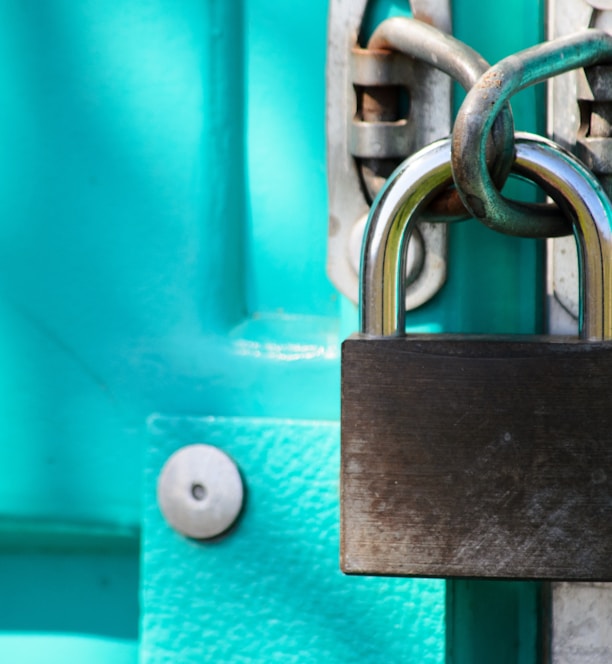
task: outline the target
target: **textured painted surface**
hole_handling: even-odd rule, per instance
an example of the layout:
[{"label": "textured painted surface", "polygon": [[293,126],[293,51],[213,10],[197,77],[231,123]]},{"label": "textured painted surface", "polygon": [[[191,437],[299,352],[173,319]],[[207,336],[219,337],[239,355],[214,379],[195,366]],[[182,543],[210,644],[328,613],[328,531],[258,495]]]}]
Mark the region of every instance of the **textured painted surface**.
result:
[{"label": "textured painted surface", "polygon": [[[120,4],[107,0],[37,2],[9,0],[0,4],[0,86],[9,91],[0,111],[4,157],[0,162],[0,201],[3,213],[0,236],[0,538],[13,550],[96,550],[124,546],[140,526],[142,463],[147,415],[154,410],[215,413],[266,412],[284,416],[335,417],[338,367],[336,348],[338,301],[324,274],[326,236],[323,79],[326,5],[322,2],[281,9],[272,3],[250,6],[247,30],[242,2],[135,0]],[[77,578],[66,573],[64,582],[71,590],[58,597],[52,584],[41,584],[39,602],[72,616]],[[12,591],[21,570],[17,559],[6,560],[0,597]],[[39,576],[54,574],[54,565],[39,557]],[[6,602],[0,610],[0,629],[12,622]],[[294,397],[301,385],[316,383],[319,389]],[[278,10],[291,29],[279,34]],[[284,106],[267,103],[277,93],[284,95]],[[315,57],[306,57],[305,41],[312,41]],[[99,616],[97,631],[107,629],[106,616]],[[247,69],[253,92],[246,102]],[[129,629],[136,633],[136,617],[131,615]],[[254,54],[245,68],[244,50]],[[299,116],[284,109],[301,106]],[[274,63],[283,62],[280,77]]]},{"label": "textured painted surface", "polygon": [[[185,664],[205,662],[283,662],[318,663],[371,662],[442,663],[444,659],[444,585],[442,581],[344,577],[338,567],[338,515],[337,510],[338,426],[334,423],[212,418],[153,418],[151,424],[152,443],[147,461],[143,569],[143,618],[142,661],[148,664],[166,662]],[[248,488],[248,501],[242,519],[231,533],[218,542],[198,543],[179,536],[164,522],[155,500],[156,477],[168,456],[181,446],[195,441],[218,445],[238,462]]]},{"label": "textured painted surface", "polygon": [[[297,405],[285,388],[295,375],[319,378],[331,397],[338,363],[326,349],[337,330],[338,301],[324,274],[326,236],[323,79],[326,4],[279,9],[272,3],[252,7],[247,22],[241,2],[134,0],[120,5],[104,0],[47,3],[7,1],[0,6],[1,84],[12,91],[0,112],[6,159],[1,161],[0,312],[3,363],[0,462],[0,516],[104,524],[138,524],[140,517],[140,464],[145,416],[153,410],[235,412],[248,403],[255,412],[265,408],[283,416],[336,416],[337,404],[306,393]],[[298,344],[285,351],[301,371],[290,374],[274,349],[287,340]],[[313,41],[314,56],[305,59],[303,44],[294,34],[299,29],[301,38]],[[294,26],[279,36],[280,19]],[[251,53],[247,72],[242,57],[247,45]],[[299,104],[299,116],[284,110]],[[227,381],[226,370],[240,365]],[[295,77],[297,62],[306,72]],[[278,90],[281,98],[267,105]],[[112,473],[115,483],[102,481]]]}]

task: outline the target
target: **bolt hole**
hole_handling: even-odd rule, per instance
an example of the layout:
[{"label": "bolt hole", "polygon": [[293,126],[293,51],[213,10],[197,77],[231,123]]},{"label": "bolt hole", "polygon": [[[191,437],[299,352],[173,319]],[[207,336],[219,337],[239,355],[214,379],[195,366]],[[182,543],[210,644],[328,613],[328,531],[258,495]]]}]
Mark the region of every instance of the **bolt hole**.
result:
[{"label": "bolt hole", "polygon": [[196,501],[202,501],[206,498],[207,492],[206,488],[202,484],[194,483],[191,488],[191,493],[193,497]]}]

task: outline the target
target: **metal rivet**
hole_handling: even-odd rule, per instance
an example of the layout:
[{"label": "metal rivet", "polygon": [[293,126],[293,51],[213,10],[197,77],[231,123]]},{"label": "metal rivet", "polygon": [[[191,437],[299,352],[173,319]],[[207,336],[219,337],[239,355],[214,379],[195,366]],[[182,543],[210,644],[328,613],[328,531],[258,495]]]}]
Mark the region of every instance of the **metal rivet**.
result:
[{"label": "metal rivet", "polygon": [[214,446],[203,444],[194,444],[180,449],[167,460],[158,479],[157,496],[161,511],[169,525],[183,535],[198,539],[209,539],[221,534],[230,528],[237,518],[242,508],[244,493],[242,479],[236,465],[228,455]]}]

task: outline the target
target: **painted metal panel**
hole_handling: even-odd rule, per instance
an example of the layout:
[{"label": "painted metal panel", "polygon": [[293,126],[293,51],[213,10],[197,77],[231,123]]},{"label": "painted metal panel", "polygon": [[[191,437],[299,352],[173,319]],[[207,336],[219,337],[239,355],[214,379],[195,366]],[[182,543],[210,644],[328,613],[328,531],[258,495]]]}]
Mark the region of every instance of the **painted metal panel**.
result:
[{"label": "painted metal panel", "polygon": [[66,634],[61,635],[32,633],[26,634],[2,634],[2,646],[3,661],[14,662],[21,664],[40,664],[44,662],[51,664],[56,664],[74,662],[85,662],[89,664],[135,664],[138,660],[138,645],[132,641],[104,638],[87,637],[78,635]]},{"label": "painted metal panel", "polygon": [[[339,470],[337,423],[307,421],[237,418],[188,418],[156,416],[150,422],[152,440],[147,461],[144,525],[142,662],[180,662],[187,664],[198,662],[399,662],[440,663],[444,661],[444,582],[437,580],[351,578],[341,575],[338,563],[337,479]],[[234,530],[218,541],[198,543],[179,536],[165,523],[155,502],[156,481],[163,464],[176,449],[196,441],[219,446],[239,464],[249,493],[244,515]]]},{"label": "painted metal panel", "polygon": [[[0,85],[6,92],[0,114],[2,136],[0,254],[0,548],[82,555],[85,568],[101,552],[130,546],[134,563],[141,519],[145,522],[143,539],[141,661],[222,661],[228,652],[237,661],[350,661],[357,652],[364,661],[444,662],[444,588],[441,582],[342,578],[337,567],[337,420],[339,409],[339,340],[355,329],[355,308],[335,294],[325,275],[326,205],[324,133],[324,62],[327,9],[325,0],[279,3],[272,0],[131,0],[127,2],[6,0],[0,4]],[[537,247],[532,243],[509,240],[471,223],[452,227],[449,282],[436,299],[409,316],[409,326],[430,331],[532,331],[537,317]],[[251,490],[244,519],[233,534],[210,548],[183,540],[163,523],[153,497],[156,474],[167,453],[201,435],[235,453]],[[530,0],[503,7],[456,2],[455,32],[492,60],[530,41],[539,21]],[[64,661],[93,661],[96,642],[100,661],[133,661],[136,643],[106,647],[102,619],[88,644],[66,635]],[[53,648],[24,630],[8,637],[10,604],[0,609],[0,658],[27,662],[24,648]],[[533,99],[515,106],[524,128],[534,109]],[[395,11],[398,1],[374,10],[377,17]],[[41,602],[53,597],[52,585],[41,585]],[[5,571],[25,577],[16,562]],[[172,432],[161,433],[160,422],[172,422]],[[41,576],[54,568],[40,559]],[[65,584],[75,584],[79,575],[65,575]],[[505,632],[509,649],[517,632]],[[145,503],[140,502],[144,467]],[[153,412],[170,416],[150,421]]]}]

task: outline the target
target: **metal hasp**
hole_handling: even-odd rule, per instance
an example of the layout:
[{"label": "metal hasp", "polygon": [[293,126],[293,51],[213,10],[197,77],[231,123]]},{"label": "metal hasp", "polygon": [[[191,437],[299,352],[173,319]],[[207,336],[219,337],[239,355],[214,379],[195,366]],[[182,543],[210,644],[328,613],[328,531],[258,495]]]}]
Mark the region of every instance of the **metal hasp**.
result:
[{"label": "metal hasp", "polygon": [[[579,156],[597,176],[609,195],[612,190],[612,142],[610,121],[612,117],[612,68],[608,66],[596,66],[589,68],[587,77],[584,70],[576,70],[551,79],[548,84],[547,132],[554,140]],[[574,334],[578,326],[578,264],[574,240],[570,237],[550,239],[547,244],[547,292],[549,331],[556,334]],[[555,0],[547,3],[548,40],[574,33],[581,28],[593,27],[612,33],[612,3],[601,0]]]},{"label": "metal hasp", "polygon": [[[451,127],[451,82],[449,77],[423,63],[396,52],[362,50],[359,46],[359,37],[367,4],[367,0],[332,0],[329,12],[327,66],[327,145],[329,199],[328,274],[335,286],[354,303],[358,298],[358,273],[355,247],[360,245],[363,224],[376,191],[401,160],[432,141],[449,135]],[[446,281],[447,225],[422,222],[415,236],[419,247],[412,251],[409,269],[411,280],[406,289],[406,309],[416,308],[434,296]],[[450,3],[446,0],[412,0],[413,14],[444,30],[450,30]]]},{"label": "metal hasp", "polygon": [[612,449],[608,443],[612,422],[608,388],[612,378],[612,326],[605,300],[612,289],[612,205],[593,176],[571,155],[543,138],[517,134],[514,172],[539,184],[572,216],[584,272],[580,339],[441,335],[404,335],[402,254],[404,245],[421,210],[451,180],[450,139],[433,144],[407,160],[387,183],[371,213],[361,272],[361,332],[344,342],[342,351],[341,566],[346,573],[407,576],[612,580]]},{"label": "metal hasp", "polygon": [[[607,583],[557,583],[550,584],[547,620],[547,664],[589,664],[612,661],[612,587]],[[596,68],[590,72],[591,83],[596,83],[594,90],[583,72],[571,72],[552,79],[548,87],[548,133],[556,140],[588,160],[588,151],[595,157],[602,144],[611,140],[601,133],[606,130],[606,99],[601,99],[602,93],[607,96],[600,86],[602,69]],[[548,275],[547,284],[548,306],[548,331],[552,334],[574,333],[578,326],[578,265],[574,240],[570,237],[551,240],[547,243]],[[547,3],[548,39],[569,34],[582,27],[597,27],[612,33],[612,1],[588,2],[581,0],[552,0]],[[604,188],[610,193],[608,173],[601,171]],[[612,88],[612,77],[608,78],[605,88]],[[601,102],[598,109],[590,104]]]}]

